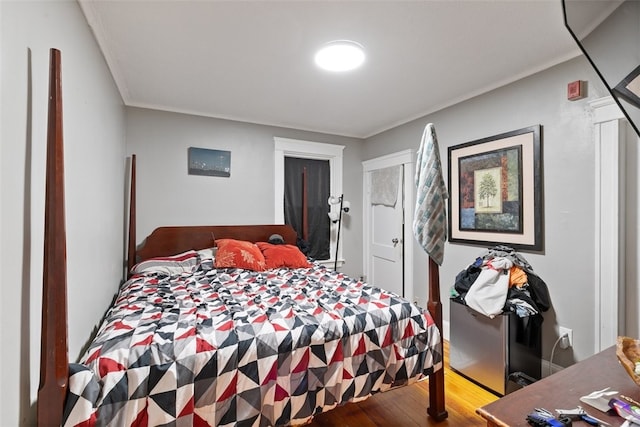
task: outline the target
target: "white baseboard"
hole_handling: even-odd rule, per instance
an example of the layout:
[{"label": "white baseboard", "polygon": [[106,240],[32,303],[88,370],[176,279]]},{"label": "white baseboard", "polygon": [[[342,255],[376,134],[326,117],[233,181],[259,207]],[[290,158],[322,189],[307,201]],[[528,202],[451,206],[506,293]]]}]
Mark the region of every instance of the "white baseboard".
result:
[{"label": "white baseboard", "polygon": [[544,378],[550,375],[552,373],[556,373],[564,369],[566,369],[562,366],[558,365],[554,363],[551,364],[551,373],[549,371],[549,361],[547,360],[541,359],[541,364],[542,364],[541,368],[542,378]]}]

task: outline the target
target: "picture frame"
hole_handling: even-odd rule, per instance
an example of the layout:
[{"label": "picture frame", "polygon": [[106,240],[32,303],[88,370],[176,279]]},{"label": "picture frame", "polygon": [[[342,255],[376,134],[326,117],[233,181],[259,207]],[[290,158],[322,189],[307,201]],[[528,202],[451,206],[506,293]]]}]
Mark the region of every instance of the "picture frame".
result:
[{"label": "picture frame", "polygon": [[640,109],[640,64],[620,82],[612,89],[622,98],[634,106]]},{"label": "picture frame", "polygon": [[230,177],[230,160],[231,152],[222,150],[200,148],[194,147],[188,147],[188,174],[193,175],[213,176],[224,177]]},{"label": "picture frame", "polygon": [[449,239],[451,243],[491,246],[503,244],[517,250],[543,251],[543,204],[542,171],[542,125],[536,125],[453,146],[448,148],[448,181],[450,196],[448,201],[449,213],[448,217]]}]

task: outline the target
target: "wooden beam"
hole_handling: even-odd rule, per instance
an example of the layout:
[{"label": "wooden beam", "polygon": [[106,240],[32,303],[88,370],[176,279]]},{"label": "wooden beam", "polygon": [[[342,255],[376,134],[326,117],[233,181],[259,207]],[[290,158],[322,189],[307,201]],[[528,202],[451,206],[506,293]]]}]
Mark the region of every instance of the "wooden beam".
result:
[{"label": "wooden beam", "polygon": [[44,241],[42,328],[40,382],[38,393],[37,414],[38,425],[61,425],[68,380],[66,258],[66,237],[64,203],[64,165],[62,113],[61,56],[59,49],[50,49],[50,67],[47,146],[45,212]]}]

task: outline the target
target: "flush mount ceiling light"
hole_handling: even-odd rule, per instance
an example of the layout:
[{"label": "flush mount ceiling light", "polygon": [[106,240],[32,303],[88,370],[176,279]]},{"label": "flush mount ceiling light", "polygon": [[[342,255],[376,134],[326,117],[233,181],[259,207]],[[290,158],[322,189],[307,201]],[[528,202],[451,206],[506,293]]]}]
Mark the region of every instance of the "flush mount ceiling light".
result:
[{"label": "flush mount ceiling light", "polygon": [[364,62],[365,56],[363,46],[356,42],[348,40],[337,40],[326,44],[315,54],[315,63],[320,67],[326,70],[339,72],[352,70],[358,67]]}]

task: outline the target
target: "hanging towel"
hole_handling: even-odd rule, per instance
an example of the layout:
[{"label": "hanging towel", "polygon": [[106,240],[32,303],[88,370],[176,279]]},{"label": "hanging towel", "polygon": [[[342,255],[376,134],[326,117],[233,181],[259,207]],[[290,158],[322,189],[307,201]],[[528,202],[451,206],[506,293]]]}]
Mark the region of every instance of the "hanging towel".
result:
[{"label": "hanging towel", "polygon": [[415,182],[417,190],[413,227],[414,236],[425,251],[438,265],[442,265],[444,254],[444,246],[447,236],[447,230],[445,200],[448,196],[442,173],[439,150],[434,125],[430,123],[425,128],[417,155]]},{"label": "hanging towel", "polygon": [[392,207],[396,206],[400,176],[401,166],[393,166],[372,171],[371,178],[372,193],[371,194],[371,205],[382,205]]}]

